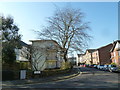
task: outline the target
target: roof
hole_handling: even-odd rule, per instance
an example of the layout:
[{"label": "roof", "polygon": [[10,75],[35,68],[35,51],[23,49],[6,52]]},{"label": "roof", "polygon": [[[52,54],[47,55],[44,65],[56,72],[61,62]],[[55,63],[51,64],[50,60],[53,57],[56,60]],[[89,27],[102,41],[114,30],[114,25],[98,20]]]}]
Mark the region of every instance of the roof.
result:
[{"label": "roof", "polygon": [[41,42],[52,41],[57,42],[54,40],[28,40],[31,42]]},{"label": "roof", "polygon": [[108,44],[97,49],[98,50],[102,48],[104,48],[110,45],[112,45],[112,43],[111,43],[109,44]]},{"label": "roof", "polygon": [[27,46],[25,47],[29,46],[29,45],[22,41],[20,41],[20,44],[23,46]]},{"label": "roof", "polygon": [[50,41],[54,42],[58,44],[55,40],[28,40],[31,42],[43,42]]},{"label": "roof", "polygon": [[78,54],[77,53],[78,57],[85,55],[86,54]]},{"label": "roof", "polygon": [[118,41],[119,44],[120,42],[120,40],[117,40],[113,42],[113,46],[111,50],[110,51],[110,52],[114,52],[113,51]]},{"label": "roof", "polygon": [[91,53],[97,50],[95,49],[89,49],[87,50],[90,54]]},{"label": "roof", "polygon": [[44,42],[51,41],[55,43],[60,47],[58,48],[63,48],[56,42],[58,41],[52,40],[28,40],[31,42]]},{"label": "roof", "polygon": [[90,54],[91,53],[97,50],[98,49],[87,49],[85,53],[86,54],[87,50]]}]

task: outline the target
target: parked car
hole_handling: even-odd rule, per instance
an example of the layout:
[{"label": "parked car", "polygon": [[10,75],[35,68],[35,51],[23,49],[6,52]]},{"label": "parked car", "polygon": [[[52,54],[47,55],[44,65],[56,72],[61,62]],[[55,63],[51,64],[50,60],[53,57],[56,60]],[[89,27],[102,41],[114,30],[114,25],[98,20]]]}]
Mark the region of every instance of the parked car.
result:
[{"label": "parked car", "polygon": [[80,65],[80,67],[83,67],[85,65]]},{"label": "parked car", "polygon": [[101,65],[100,64],[99,69],[103,70],[104,66],[105,65]]},{"label": "parked car", "polygon": [[108,69],[108,65],[104,65],[103,70],[107,71]]},{"label": "parked car", "polygon": [[99,69],[100,65],[97,65],[97,69]]},{"label": "parked car", "polygon": [[111,72],[119,72],[119,68],[117,67],[115,66],[117,65],[108,65],[108,70]]},{"label": "parked car", "polygon": [[83,66],[84,67],[86,67],[85,63]]},{"label": "parked car", "polygon": [[95,66],[93,65],[89,65],[90,68],[93,68]]},{"label": "parked car", "polygon": [[89,64],[86,64],[86,67],[89,67]]},{"label": "parked car", "polygon": [[97,65],[92,66],[95,68],[97,68]]}]

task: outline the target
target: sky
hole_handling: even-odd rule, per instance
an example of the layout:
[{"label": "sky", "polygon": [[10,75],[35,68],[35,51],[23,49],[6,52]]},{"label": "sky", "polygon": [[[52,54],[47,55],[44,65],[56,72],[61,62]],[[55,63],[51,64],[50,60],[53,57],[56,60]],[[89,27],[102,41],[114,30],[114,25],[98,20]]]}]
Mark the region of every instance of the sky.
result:
[{"label": "sky", "polygon": [[83,19],[87,22],[90,22],[89,27],[90,25],[91,30],[88,32],[93,38],[90,43],[89,45],[89,49],[95,49],[106,45],[118,39],[118,3],[116,2],[68,2],[70,3],[66,2],[0,2],[0,13],[4,15],[5,16],[11,15],[14,19],[16,25],[20,28],[19,33],[23,35],[22,38],[23,41],[29,44],[30,43],[29,40],[34,40],[37,38],[37,34],[34,33],[33,30],[41,30],[42,26],[46,26],[47,25],[46,21],[48,16],[49,17],[52,16],[56,9],[56,6],[60,8],[64,7],[67,5],[72,7],[73,8],[77,9],[81,9],[82,12],[85,13],[85,18]]}]

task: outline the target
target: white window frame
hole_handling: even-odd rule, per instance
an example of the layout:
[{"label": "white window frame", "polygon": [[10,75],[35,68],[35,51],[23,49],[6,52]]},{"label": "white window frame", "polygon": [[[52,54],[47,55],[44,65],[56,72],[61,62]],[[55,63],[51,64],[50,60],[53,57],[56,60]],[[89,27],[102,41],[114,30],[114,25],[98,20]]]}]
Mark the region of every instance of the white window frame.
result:
[{"label": "white window frame", "polygon": [[118,51],[118,56],[120,56],[120,51]]},{"label": "white window frame", "polygon": [[114,58],[116,56],[116,52],[114,52]]}]

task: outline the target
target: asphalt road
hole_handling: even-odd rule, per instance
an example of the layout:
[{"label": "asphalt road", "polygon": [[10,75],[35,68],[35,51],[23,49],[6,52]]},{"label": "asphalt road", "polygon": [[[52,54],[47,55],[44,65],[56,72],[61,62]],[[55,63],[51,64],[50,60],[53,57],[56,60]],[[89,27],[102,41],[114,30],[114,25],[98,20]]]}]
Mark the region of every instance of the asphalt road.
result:
[{"label": "asphalt road", "polygon": [[120,73],[113,73],[106,71],[102,71],[97,69],[84,67],[77,67],[75,68],[79,68],[82,73],[81,74],[77,76],[66,80],[62,80],[53,82],[43,83],[28,84],[22,85],[10,86],[2,87],[5,88],[117,88],[119,87],[118,83],[120,83],[119,80]]}]

